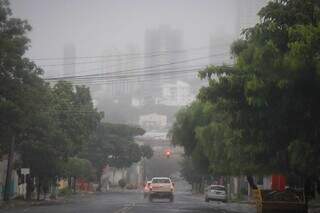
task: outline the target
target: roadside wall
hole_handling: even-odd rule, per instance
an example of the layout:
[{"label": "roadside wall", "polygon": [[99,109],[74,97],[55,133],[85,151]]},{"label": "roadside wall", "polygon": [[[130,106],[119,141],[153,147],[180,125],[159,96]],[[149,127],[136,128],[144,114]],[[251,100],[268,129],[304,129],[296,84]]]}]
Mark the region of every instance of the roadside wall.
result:
[{"label": "roadside wall", "polygon": [[[3,193],[6,179],[7,163],[7,159],[5,155],[1,160],[0,158],[0,199],[4,198],[3,197]],[[11,197],[16,197],[18,192],[18,176],[16,170],[13,170],[11,183],[10,184],[10,193]]]}]

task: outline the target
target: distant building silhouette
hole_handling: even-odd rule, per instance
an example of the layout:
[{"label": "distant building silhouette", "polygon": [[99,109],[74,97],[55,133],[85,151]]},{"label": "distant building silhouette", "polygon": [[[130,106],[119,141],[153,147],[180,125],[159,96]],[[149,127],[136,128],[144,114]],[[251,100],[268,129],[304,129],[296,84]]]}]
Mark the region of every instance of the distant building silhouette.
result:
[{"label": "distant building silhouette", "polygon": [[[171,26],[163,25],[156,29],[148,29],[145,34],[145,53],[146,55],[144,64],[147,68],[144,72],[149,74],[142,79],[144,82],[141,89],[145,100],[145,104],[154,104],[156,97],[161,96],[161,85],[165,82],[171,81],[173,82],[177,80],[177,76],[174,72],[175,71],[181,67],[181,64],[174,64],[177,62],[185,59],[185,53],[181,50],[183,50],[183,35],[182,31],[169,27]],[[173,71],[171,74],[158,74],[164,72],[170,72]],[[156,67],[154,66],[169,64],[165,66]],[[152,81],[147,81],[151,79],[152,77]]]},{"label": "distant building silhouette", "polygon": [[[182,31],[178,30],[179,29],[174,29],[169,26],[165,25],[161,25],[158,29],[148,29],[145,34],[145,54],[149,55],[145,59],[145,66],[150,67],[148,66],[153,66],[161,64],[174,63],[184,58],[182,51],[183,47],[183,36]],[[173,64],[165,67],[176,68],[180,66],[177,64]],[[150,54],[158,55],[150,58]]]},{"label": "distant building silhouette", "polygon": [[120,51],[117,49],[113,49],[110,54],[106,51],[104,55],[107,56],[103,59],[102,66],[102,73],[110,73],[110,76],[113,76],[113,80],[104,85],[105,95],[113,99],[117,99],[123,96],[131,96],[135,93],[139,78],[121,78],[121,76],[128,75],[129,72],[134,73],[134,69],[141,68],[142,64],[141,63],[141,57],[139,60],[139,50],[133,45],[129,45],[124,51]]},{"label": "distant building silhouette", "polygon": [[209,62],[212,65],[216,65],[216,66],[224,64],[231,64],[233,61],[231,57],[230,51],[230,47],[235,38],[232,34],[228,34],[226,33],[221,29],[215,33],[210,36],[210,40],[209,45],[210,43],[209,53],[210,57]]},{"label": "distant building silhouette", "polygon": [[263,6],[267,5],[268,0],[235,0],[236,4],[237,13],[236,20],[236,34],[239,36],[241,34],[242,30],[252,27],[259,21],[258,13]]},{"label": "distant building silhouette", "polygon": [[182,81],[178,81],[174,83],[166,83],[162,85],[162,96],[158,101],[159,104],[170,106],[184,106],[189,104],[193,101],[195,100],[195,96],[193,96],[191,90],[191,86],[187,83]]}]

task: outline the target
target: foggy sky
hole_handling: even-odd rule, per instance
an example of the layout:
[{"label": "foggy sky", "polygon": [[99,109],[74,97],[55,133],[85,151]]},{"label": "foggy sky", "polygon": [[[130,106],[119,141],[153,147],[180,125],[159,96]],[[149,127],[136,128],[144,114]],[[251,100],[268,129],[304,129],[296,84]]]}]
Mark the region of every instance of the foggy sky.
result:
[{"label": "foggy sky", "polygon": [[185,48],[205,46],[209,45],[209,38],[210,34],[232,34],[235,30],[235,15],[234,0],[10,0],[14,15],[16,17],[27,19],[34,29],[29,35],[31,42],[31,48],[27,54],[30,58],[59,57],[63,57],[63,46],[68,43],[73,43],[76,48],[76,52],[77,56],[95,56],[100,55],[104,52],[115,49],[123,49],[129,45],[134,45],[143,52],[144,36],[146,29],[153,29],[157,28],[161,25],[165,24],[183,31],[184,43]]}]

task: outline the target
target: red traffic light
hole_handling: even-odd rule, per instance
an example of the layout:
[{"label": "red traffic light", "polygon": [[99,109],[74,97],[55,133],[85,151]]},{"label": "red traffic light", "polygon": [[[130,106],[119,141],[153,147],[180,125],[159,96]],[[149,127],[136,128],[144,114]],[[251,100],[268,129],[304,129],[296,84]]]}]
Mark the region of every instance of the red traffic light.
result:
[{"label": "red traffic light", "polygon": [[171,150],[166,150],[165,153],[165,155],[168,159],[171,155]]}]

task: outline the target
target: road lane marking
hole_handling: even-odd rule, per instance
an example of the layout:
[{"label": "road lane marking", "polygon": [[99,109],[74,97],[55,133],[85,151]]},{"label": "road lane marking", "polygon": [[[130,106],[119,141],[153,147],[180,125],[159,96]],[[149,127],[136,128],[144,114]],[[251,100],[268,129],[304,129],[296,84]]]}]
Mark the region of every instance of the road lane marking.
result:
[{"label": "road lane marking", "polygon": [[123,208],[117,210],[113,213],[125,213],[133,207],[123,207]]},{"label": "road lane marking", "polygon": [[114,213],[126,213],[132,209],[135,205],[135,203],[129,203],[131,204],[126,204],[125,206],[120,209],[116,210]]}]

